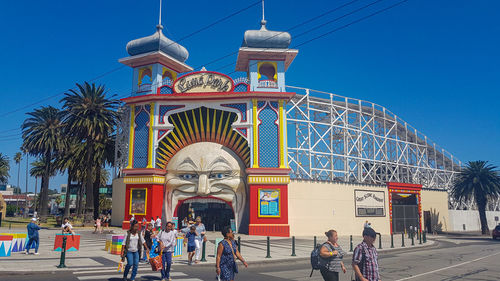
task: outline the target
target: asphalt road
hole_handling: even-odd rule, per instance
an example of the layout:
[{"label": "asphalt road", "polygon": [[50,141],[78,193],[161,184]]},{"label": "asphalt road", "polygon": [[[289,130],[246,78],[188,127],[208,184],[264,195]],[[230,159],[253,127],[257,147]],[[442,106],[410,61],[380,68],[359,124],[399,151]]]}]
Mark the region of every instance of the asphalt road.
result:
[{"label": "asphalt road", "polygon": [[[484,281],[488,280],[495,281],[500,280],[500,241],[477,237],[457,237],[439,239],[437,244],[429,248],[419,249],[403,250],[387,253],[382,253],[379,258],[382,280],[392,280],[396,281],[411,280],[439,281],[464,280]],[[240,265],[240,273],[236,276],[236,281],[274,280],[278,281],[289,280],[322,280],[319,271],[314,272],[313,277],[308,277],[311,271],[308,259],[303,261],[278,263],[266,262],[257,265],[255,264],[246,269]],[[55,280],[59,281],[66,280],[100,280],[115,281],[122,280],[114,268],[102,269],[85,268],[75,271],[17,274],[9,273],[0,273],[0,280],[10,281],[19,280]],[[173,280],[195,281],[200,280],[215,280],[214,266],[191,266],[175,264],[173,272]],[[141,265],[137,280],[159,280],[159,273],[154,273],[149,270],[146,265]],[[352,275],[350,270],[345,274],[341,274],[341,281],[349,281]],[[345,258],[348,262],[350,257]]]}]

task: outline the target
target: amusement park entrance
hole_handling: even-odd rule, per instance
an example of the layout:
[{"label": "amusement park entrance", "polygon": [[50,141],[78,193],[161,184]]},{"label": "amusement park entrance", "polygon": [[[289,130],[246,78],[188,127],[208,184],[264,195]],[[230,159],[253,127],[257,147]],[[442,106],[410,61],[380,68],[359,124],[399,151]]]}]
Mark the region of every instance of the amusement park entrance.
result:
[{"label": "amusement park entrance", "polygon": [[207,231],[220,231],[222,227],[231,225],[231,219],[234,219],[234,213],[232,207],[227,203],[220,200],[208,198],[206,199],[195,199],[187,200],[180,205],[177,212],[177,215],[180,223],[186,217],[190,220],[194,221],[197,216],[201,217]]},{"label": "amusement park entrance", "polygon": [[419,218],[418,199],[416,194],[396,193],[392,193],[392,227],[394,233],[410,232],[411,229],[415,230],[415,227],[419,228]]}]

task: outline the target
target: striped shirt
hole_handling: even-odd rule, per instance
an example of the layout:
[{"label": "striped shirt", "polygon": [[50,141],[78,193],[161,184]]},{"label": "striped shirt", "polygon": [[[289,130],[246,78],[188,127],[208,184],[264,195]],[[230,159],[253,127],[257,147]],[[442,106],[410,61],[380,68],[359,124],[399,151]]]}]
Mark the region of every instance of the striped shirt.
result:
[{"label": "striped shirt", "polygon": [[333,252],[334,250],[338,251],[338,254],[330,257],[326,259],[326,266],[325,266],[328,271],[338,272],[342,272],[342,268],[341,263],[344,255],[346,254],[340,246],[341,245],[333,246],[329,243],[324,243],[323,246],[327,248],[329,252]]},{"label": "striped shirt", "polygon": [[380,280],[378,266],[378,254],[376,249],[373,245],[370,247],[364,242],[360,243],[354,250],[353,254],[352,259],[353,264],[357,264],[359,267],[362,274],[364,278],[368,279],[370,281],[376,281]]}]

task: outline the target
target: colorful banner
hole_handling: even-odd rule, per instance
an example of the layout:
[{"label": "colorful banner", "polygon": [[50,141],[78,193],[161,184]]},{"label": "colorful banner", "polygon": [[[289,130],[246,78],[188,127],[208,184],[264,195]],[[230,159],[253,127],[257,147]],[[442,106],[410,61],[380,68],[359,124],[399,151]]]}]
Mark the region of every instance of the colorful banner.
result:
[{"label": "colorful banner", "polygon": [[258,217],[280,217],[280,189],[259,189],[259,210]]}]

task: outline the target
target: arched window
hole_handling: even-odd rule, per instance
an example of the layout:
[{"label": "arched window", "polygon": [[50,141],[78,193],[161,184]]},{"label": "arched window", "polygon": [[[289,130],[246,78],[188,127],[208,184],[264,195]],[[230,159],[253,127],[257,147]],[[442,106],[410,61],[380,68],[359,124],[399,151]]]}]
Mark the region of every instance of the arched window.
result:
[{"label": "arched window", "polygon": [[258,64],[258,87],[261,88],[277,88],[277,66],[276,62],[261,62],[259,63]]}]

